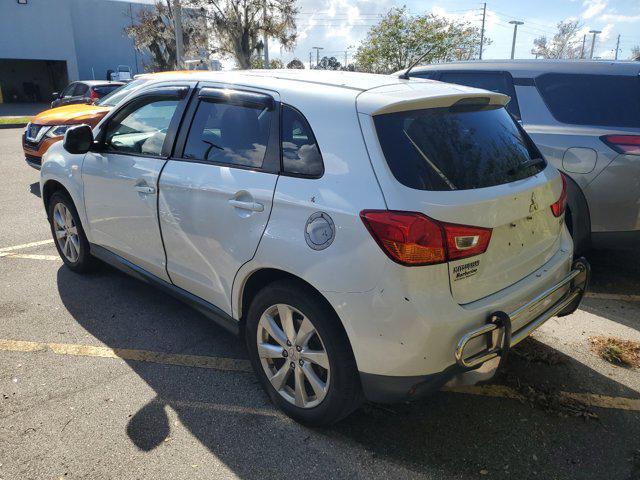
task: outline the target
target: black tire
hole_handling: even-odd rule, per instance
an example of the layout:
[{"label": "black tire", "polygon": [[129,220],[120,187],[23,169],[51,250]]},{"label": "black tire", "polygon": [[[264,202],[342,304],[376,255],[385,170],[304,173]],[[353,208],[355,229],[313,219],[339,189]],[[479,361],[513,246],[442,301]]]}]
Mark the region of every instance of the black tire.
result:
[{"label": "black tire", "polygon": [[[302,283],[289,280],[283,280],[272,283],[260,290],[251,302],[246,319],[245,338],[250,360],[261,384],[274,404],[285,413],[299,423],[309,426],[326,426],[341,420],[360,406],[363,400],[361,385],[351,346],[336,314],[317,293]],[[329,360],[330,374],[327,392],[323,400],[317,405],[310,408],[299,407],[288,401],[273,387],[263,367],[259,357],[257,344],[259,324],[261,315],[276,304],[286,304],[301,312],[313,325],[320,337]]]},{"label": "black tire", "polygon": [[[64,263],[68,268],[77,273],[85,273],[90,271],[96,266],[96,259],[90,255],[90,246],[84,231],[74,204],[70,197],[63,191],[58,191],[53,193],[49,201],[48,218],[54,243],[59,254]],[[61,204],[68,209],[73,219],[73,223],[77,230],[78,244],[78,255],[75,261],[70,260],[63,251],[56,237],[54,214],[57,204]]]}]

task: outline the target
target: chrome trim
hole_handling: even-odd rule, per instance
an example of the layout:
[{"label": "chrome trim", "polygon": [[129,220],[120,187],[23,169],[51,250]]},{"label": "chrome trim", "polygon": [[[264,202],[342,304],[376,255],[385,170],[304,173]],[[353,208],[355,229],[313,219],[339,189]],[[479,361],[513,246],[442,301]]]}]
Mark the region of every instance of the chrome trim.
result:
[{"label": "chrome trim", "polygon": [[[575,302],[580,300],[584,293],[589,279],[589,266],[585,259],[578,259],[574,264],[573,270],[559,282],[508,314],[496,312],[489,317],[489,323],[465,333],[458,341],[454,354],[456,362],[459,366],[466,368],[476,367],[499,356],[505,356],[509,349],[522,341],[548,320],[562,312]],[[582,273],[586,278],[578,285],[572,285],[570,289],[560,300],[517,331],[510,334],[511,322],[527,311],[533,308],[565,286],[571,283]],[[494,334],[486,349],[469,357],[465,357],[464,351],[470,341],[477,338],[491,333],[499,329],[503,333],[499,342],[493,340]],[[494,320],[499,317],[504,319],[510,325],[501,325]]]}]

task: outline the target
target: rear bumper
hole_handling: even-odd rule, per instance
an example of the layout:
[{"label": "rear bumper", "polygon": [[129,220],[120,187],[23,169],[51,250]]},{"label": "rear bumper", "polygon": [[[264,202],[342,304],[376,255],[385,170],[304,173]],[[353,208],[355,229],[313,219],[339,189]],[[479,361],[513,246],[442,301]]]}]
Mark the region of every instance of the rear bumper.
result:
[{"label": "rear bumper", "polygon": [[[487,379],[493,376],[499,365],[507,358],[509,350],[527,337],[535,330],[552,317],[568,315],[577,309],[588,286],[590,275],[590,267],[587,261],[581,258],[575,261],[570,272],[559,281],[532,299],[509,313],[497,311],[489,315],[485,325],[468,331],[461,336],[451,360],[455,362],[439,373],[419,376],[391,376],[360,373],[361,381],[364,393],[368,400],[383,403],[390,403],[417,398],[437,390],[448,383],[468,384]],[[548,301],[568,286],[567,291],[549,307],[522,326],[515,332],[511,331],[512,322]],[[467,347],[473,340],[484,337],[486,348],[466,354]]]}]

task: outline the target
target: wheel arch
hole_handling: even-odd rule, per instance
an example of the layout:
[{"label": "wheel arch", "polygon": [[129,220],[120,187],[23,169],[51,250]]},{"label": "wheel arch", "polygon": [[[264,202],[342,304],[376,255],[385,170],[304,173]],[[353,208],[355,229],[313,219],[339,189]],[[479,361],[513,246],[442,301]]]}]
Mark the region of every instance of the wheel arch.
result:
[{"label": "wheel arch", "polygon": [[303,288],[317,296],[334,315],[337,320],[347,339],[350,339],[340,317],[326,297],[316,288],[311,284],[302,278],[292,273],[277,268],[269,267],[263,267],[252,271],[245,276],[239,284],[234,304],[236,316],[240,323],[240,329],[241,335],[244,335],[244,329],[246,317],[250,302],[261,289],[268,285],[277,281],[288,280],[297,283]]},{"label": "wheel arch", "polygon": [[58,181],[53,179],[48,179],[43,185],[41,194],[45,209],[48,213],[49,207],[49,202],[53,194],[58,191],[61,191],[68,196],[73,202],[73,198],[69,191],[63,184]]}]

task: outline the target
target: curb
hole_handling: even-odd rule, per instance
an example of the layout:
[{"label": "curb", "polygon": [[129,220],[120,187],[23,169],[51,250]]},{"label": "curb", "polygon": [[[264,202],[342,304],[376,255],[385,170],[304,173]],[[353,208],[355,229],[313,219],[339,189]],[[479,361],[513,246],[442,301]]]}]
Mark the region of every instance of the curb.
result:
[{"label": "curb", "polygon": [[17,123],[13,124],[0,124],[0,129],[5,129],[22,128],[26,126],[28,124],[26,123]]}]

